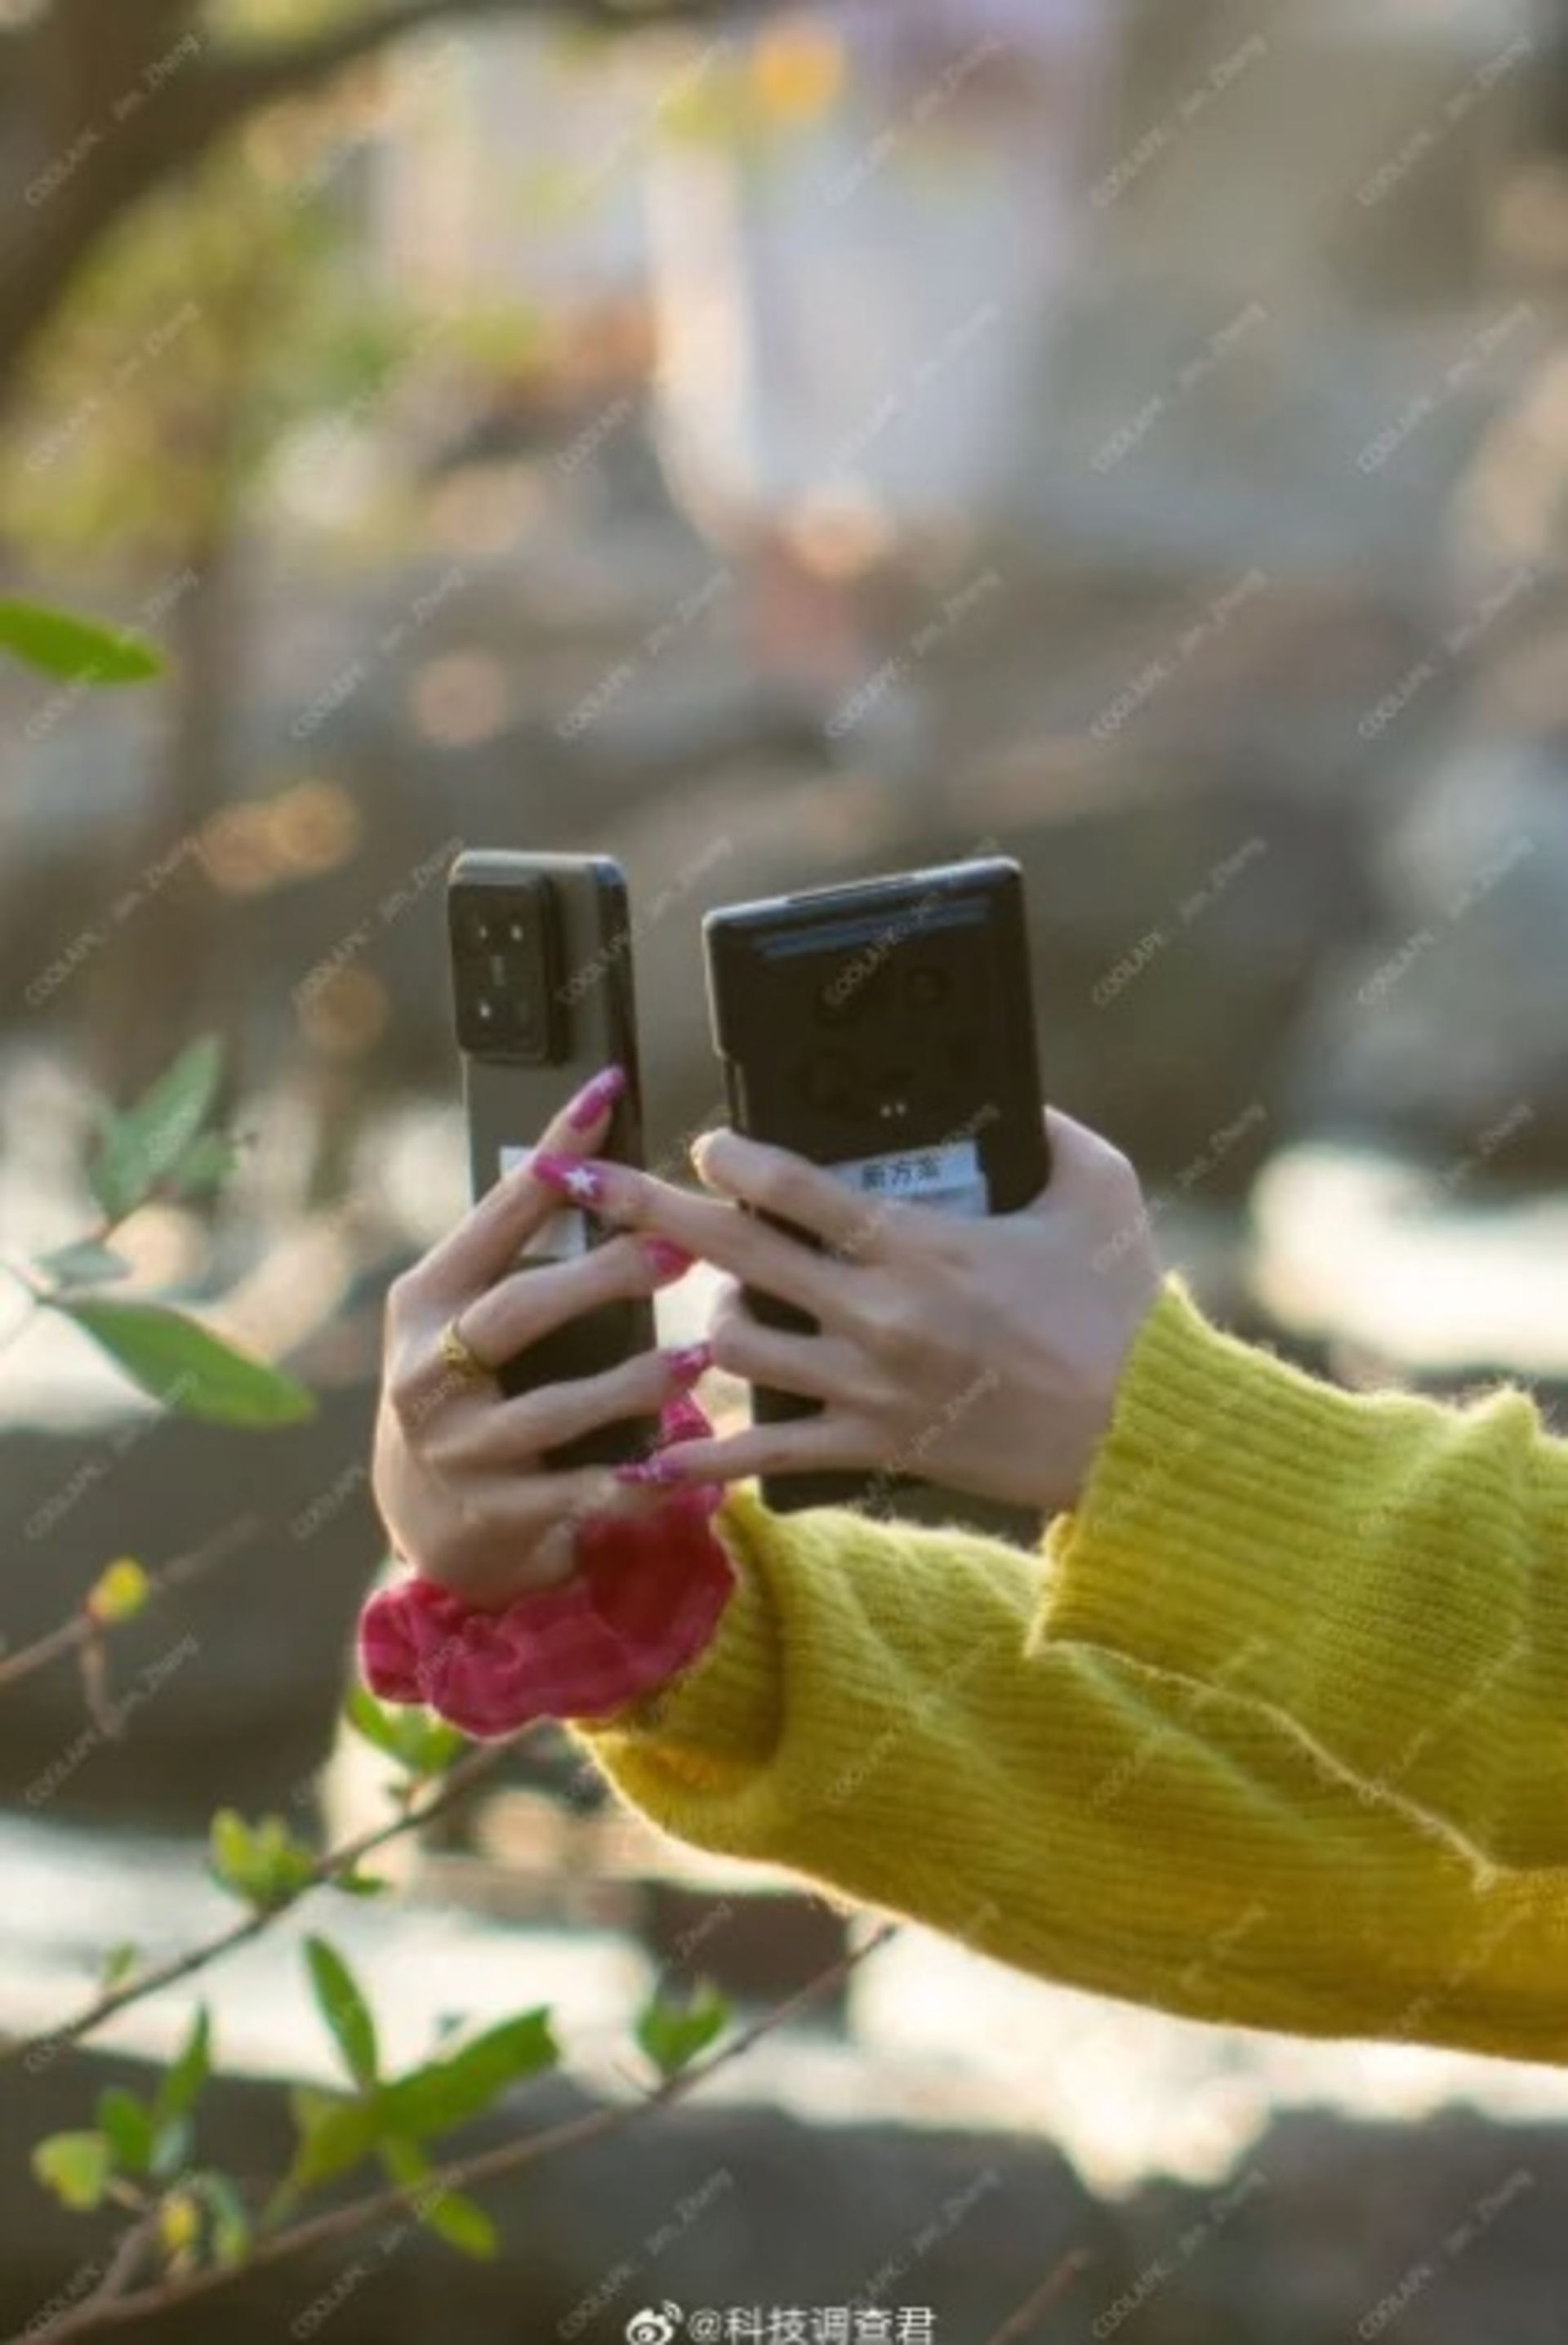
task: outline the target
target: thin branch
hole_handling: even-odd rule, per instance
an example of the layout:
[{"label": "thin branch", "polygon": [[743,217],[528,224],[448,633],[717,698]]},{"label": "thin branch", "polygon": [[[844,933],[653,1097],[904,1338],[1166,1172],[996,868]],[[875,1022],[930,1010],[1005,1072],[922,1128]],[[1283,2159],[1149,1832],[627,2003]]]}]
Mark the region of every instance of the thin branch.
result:
[{"label": "thin branch", "polygon": [[393,2187],[301,2223],[265,2241],[240,2268],[210,2270],[106,2301],[101,2293],[50,2324],[54,2341],[136,2320],[208,2296],[269,2266],[290,2260],[318,2246],[351,2238],[379,2220],[446,2193],[470,2189],[595,2139],[625,2133],[656,2111],[689,2098],[723,2068],[744,2056],[797,2011],[823,1996],[898,1934],[898,1924],[890,1923],[706,2057],[680,2071],[636,2103],[591,2111],[541,2132],[437,2168],[416,2183]]},{"label": "thin branch", "polygon": [[[245,1516],[192,1552],[177,1558],[147,1573],[146,1600],[149,1605],[175,1589],[193,1584],[259,1533],[260,1518]],[[0,1654],[0,1690],[6,1689],[103,1634],[102,1625],[85,1608],[53,1631],[12,1653]]]},{"label": "thin branch", "polygon": [[1055,2306],[1093,2259],[1087,2249],[1074,2249],[1066,2253],[1041,2284],[986,2341],[986,2345],[1022,2345],[1020,2341],[1035,2333],[1044,2314]]},{"label": "thin branch", "polygon": [[364,1858],[430,1822],[456,1803],[474,1784],[494,1770],[531,1728],[521,1734],[477,1748],[449,1771],[434,1796],[410,1807],[389,1823],[363,1833],[323,1855],[298,1887],[189,1951],[104,1995],[72,2019],[51,2031],[0,2044],[0,2066],[45,2056],[50,2059],[126,2008],[196,1974],[263,1934],[277,1918],[319,1889],[352,1872]]},{"label": "thin branch", "polygon": [[156,2209],[137,2218],[122,2237],[97,2288],[82,2302],[81,2311],[96,2307],[102,2311],[126,2299],[133,2284],[138,2278],[144,2253],[157,2234],[158,2218]]}]

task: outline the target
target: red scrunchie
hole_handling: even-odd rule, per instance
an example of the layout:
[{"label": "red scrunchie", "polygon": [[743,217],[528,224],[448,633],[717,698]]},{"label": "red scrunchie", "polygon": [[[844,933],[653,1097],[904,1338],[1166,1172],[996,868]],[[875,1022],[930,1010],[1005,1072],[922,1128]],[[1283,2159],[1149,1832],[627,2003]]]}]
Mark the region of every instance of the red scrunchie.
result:
[{"label": "red scrunchie", "polygon": [[[560,1587],[525,1595],[501,1610],[482,1609],[418,1577],[370,1596],[358,1627],[360,1670],[371,1691],[390,1703],[424,1704],[475,1739],[502,1738],[540,1718],[603,1718],[663,1682],[706,1648],[734,1585],[733,1567],[709,1526],[723,1493],[714,1487],[673,1492],[654,1511],[585,1518],[576,1532],[574,1577]],[[683,1398],[663,1412],[659,1447],[712,1430],[697,1405]]]}]

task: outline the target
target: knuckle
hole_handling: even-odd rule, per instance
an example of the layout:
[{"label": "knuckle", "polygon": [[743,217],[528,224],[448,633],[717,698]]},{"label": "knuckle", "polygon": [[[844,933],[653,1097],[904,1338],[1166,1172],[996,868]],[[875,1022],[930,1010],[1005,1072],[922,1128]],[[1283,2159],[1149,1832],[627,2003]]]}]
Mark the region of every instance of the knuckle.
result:
[{"label": "knuckle", "polygon": [[775,1436],[757,1436],[746,1451],[745,1471],[748,1476],[766,1476],[784,1472],[791,1461],[791,1453],[784,1442]]},{"label": "knuckle", "polygon": [[428,1415],[428,1403],[419,1379],[405,1369],[389,1376],[385,1387],[385,1399],[389,1416],[405,1439],[412,1439],[420,1433]]},{"label": "knuckle", "polygon": [[1098,1142],[1096,1170],[1098,1177],[1108,1188],[1124,1193],[1139,1187],[1138,1171],[1128,1155],[1113,1142],[1101,1139]]},{"label": "knuckle", "polygon": [[721,1308],[710,1323],[709,1338],[714,1365],[724,1372],[741,1374],[753,1359],[754,1325],[740,1307],[729,1310]]},{"label": "knuckle", "polygon": [[418,1273],[409,1268],[392,1280],[387,1290],[384,1301],[383,1322],[389,1340],[392,1339],[415,1313],[419,1297]]},{"label": "knuckle", "polygon": [[633,1233],[622,1233],[599,1245],[592,1258],[595,1281],[603,1295],[619,1297],[644,1293],[660,1284],[656,1258],[649,1252],[647,1241]]},{"label": "knuckle", "polygon": [[552,1406],[552,1388],[541,1386],[521,1393],[504,1403],[492,1417],[490,1431],[491,1444],[514,1462],[521,1457],[531,1458],[546,1447],[556,1430],[559,1406]]},{"label": "knuckle", "polygon": [[612,1173],[598,1209],[602,1216],[612,1219],[615,1225],[624,1228],[638,1228],[648,1219],[652,1210],[654,1192],[650,1177],[641,1171],[617,1165]]},{"label": "knuckle", "polygon": [[902,1291],[891,1283],[880,1282],[862,1298],[857,1315],[862,1340],[877,1354],[907,1351],[916,1341],[921,1331],[918,1315]]}]

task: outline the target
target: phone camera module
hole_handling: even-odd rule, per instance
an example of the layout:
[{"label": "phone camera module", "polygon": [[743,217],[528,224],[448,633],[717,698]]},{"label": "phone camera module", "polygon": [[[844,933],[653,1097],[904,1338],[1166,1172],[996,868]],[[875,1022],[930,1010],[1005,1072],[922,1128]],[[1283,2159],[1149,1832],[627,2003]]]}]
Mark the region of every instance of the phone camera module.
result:
[{"label": "phone camera module", "polygon": [[562,1046],[560,1014],[554,1006],[557,952],[551,900],[541,888],[520,901],[515,891],[486,890],[491,900],[456,900],[451,920],[459,1040],[464,1049],[481,1054],[546,1065]]}]

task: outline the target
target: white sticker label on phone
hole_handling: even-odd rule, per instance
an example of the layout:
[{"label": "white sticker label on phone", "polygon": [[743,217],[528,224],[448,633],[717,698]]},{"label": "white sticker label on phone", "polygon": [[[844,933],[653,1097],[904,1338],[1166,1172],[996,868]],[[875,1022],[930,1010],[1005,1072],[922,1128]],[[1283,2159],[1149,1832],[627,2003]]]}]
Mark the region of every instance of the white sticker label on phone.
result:
[{"label": "white sticker label on phone", "polygon": [[964,1217],[985,1218],[989,1211],[989,1189],[976,1141],[966,1140],[920,1149],[902,1151],[828,1165],[826,1169],[860,1193],[872,1197],[904,1200],[947,1211]]},{"label": "white sticker label on phone", "polygon": [[[576,1258],[589,1252],[589,1233],[586,1215],[574,1206],[558,1208],[520,1250],[520,1258],[561,1261]],[[500,1171],[503,1177],[526,1166],[535,1152],[531,1147],[506,1146],[500,1151]]]}]

